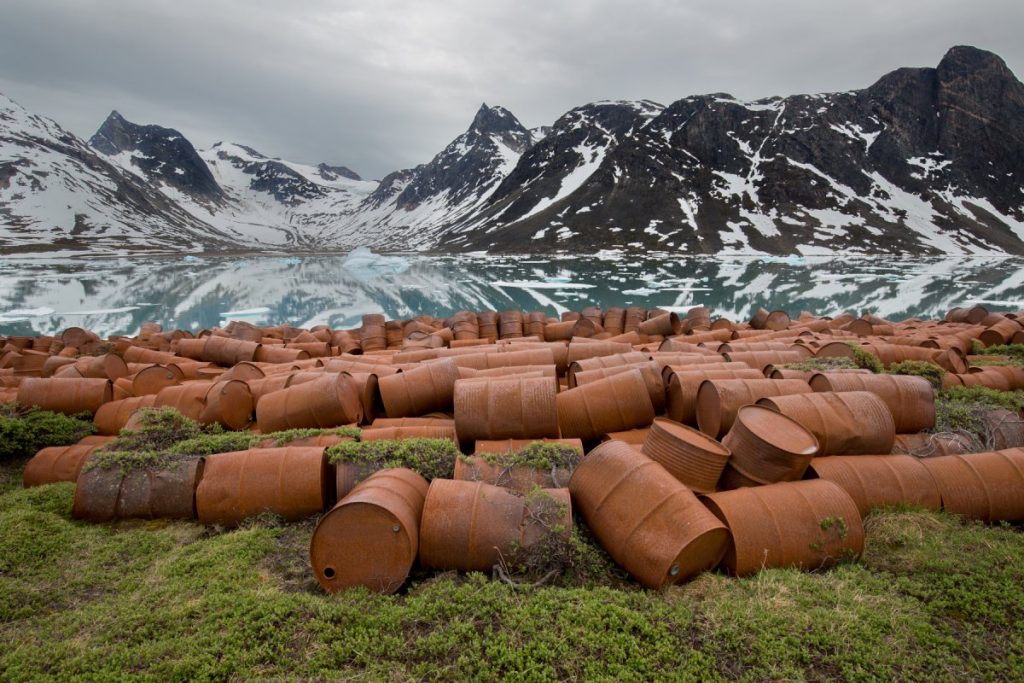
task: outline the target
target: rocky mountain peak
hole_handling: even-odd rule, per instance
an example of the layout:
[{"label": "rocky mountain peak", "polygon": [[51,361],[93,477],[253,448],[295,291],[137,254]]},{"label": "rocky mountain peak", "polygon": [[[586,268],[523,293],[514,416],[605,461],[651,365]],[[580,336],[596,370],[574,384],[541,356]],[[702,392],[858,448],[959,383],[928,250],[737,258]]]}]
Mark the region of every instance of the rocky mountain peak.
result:
[{"label": "rocky mountain peak", "polygon": [[156,125],[139,125],[125,119],[117,110],[113,110],[89,141],[90,146],[102,153],[111,156],[126,155],[120,161],[127,170],[151,180],[155,180],[204,202],[220,202],[223,198],[223,192],[207,166],[191,143],[177,130]]},{"label": "rocky mountain peak", "polygon": [[469,129],[482,134],[501,134],[509,132],[520,132],[526,130],[515,116],[505,108],[498,106],[490,107],[484,102],[478,110]]}]

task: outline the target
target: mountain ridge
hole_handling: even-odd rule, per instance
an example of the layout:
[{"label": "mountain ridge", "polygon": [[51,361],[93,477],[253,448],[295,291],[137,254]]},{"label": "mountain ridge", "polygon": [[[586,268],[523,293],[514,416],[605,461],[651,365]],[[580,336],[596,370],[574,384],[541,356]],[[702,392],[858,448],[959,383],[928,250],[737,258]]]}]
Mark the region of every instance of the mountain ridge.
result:
[{"label": "mountain ridge", "polygon": [[[549,126],[527,129],[507,108],[482,104],[467,129],[427,162],[368,182],[343,165],[307,165],[266,157],[249,146],[223,142],[199,151],[175,129],[132,123],[114,110],[86,145],[53,123],[48,136],[75,141],[50,160],[72,179],[77,157],[94,155],[93,166],[105,162],[124,172],[110,212],[142,213],[141,224],[154,226],[153,244],[164,244],[172,233],[186,230],[188,247],[217,248],[226,239],[237,249],[345,249],[361,246],[392,250],[535,252],[566,250],[638,249],[692,253],[814,254],[819,253],[1024,253],[1024,87],[998,55],[968,46],[955,46],[933,67],[898,68],[861,90],[767,98],[745,103],[723,93],[687,96],[665,106],[648,100],[591,102],[569,110]],[[28,118],[0,120],[0,191],[15,181],[20,188],[13,200],[0,196],[0,244],[17,245],[24,231],[65,237],[83,232],[81,224],[118,224],[91,202],[71,220],[26,197],[72,196],[77,191],[105,194],[83,180],[53,192],[44,177],[28,178],[23,171],[41,137],[18,134]],[[151,247],[144,232],[125,231],[130,246]]]}]

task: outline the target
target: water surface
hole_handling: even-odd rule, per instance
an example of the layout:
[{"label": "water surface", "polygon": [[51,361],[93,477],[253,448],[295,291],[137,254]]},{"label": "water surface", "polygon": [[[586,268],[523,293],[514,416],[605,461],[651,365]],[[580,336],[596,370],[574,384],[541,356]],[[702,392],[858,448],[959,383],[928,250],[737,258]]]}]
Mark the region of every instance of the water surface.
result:
[{"label": "water surface", "polygon": [[363,255],[353,259],[342,255],[287,257],[262,255],[223,257],[165,256],[0,258],[0,334],[50,334],[71,326],[89,327],[104,336],[135,333],[143,321],[156,321],[166,328],[201,329],[239,318],[258,324],[357,326],[364,313],[383,313],[389,318],[404,318],[419,314],[446,316],[458,310],[543,310],[553,314],[594,304],[604,307],[636,305],[681,310],[698,305],[710,306],[714,315],[746,320],[757,306],[797,313],[804,309],[820,314],[872,312],[891,319],[940,316],[953,306],[982,302],[994,310],[1024,310],[1024,261],[1015,258],[741,257],[670,256],[666,254],[526,257],[472,255],[379,257]]}]

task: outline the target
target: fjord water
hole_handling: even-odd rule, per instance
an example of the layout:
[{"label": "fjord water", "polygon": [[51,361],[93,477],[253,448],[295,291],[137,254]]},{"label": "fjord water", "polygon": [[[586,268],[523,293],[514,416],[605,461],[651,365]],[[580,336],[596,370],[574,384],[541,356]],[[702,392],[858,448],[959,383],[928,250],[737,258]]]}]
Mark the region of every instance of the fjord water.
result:
[{"label": "fjord water", "polygon": [[420,314],[446,316],[458,310],[543,310],[552,315],[594,304],[604,307],[634,305],[683,311],[695,305],[709,305],[714,315],[746,320],[757,306],[788,311],[794,316],[804,309],[821,315],[870,312],[892,319],[941,316],[952,306],[981,302],[993,310],[1024,310],[1024,260],[1009,258],[945,258],[705,256],[599,254],[595,256],[428,256],[424,255],[378,256],[361,251],[359,255],[206,257],[157,256],[0,258],[0,334],[50,334],[75,325],[92,329],[104,336],[135,333],[143,321],[157,321],[166,328],[197,330],[240,318],[261,325],[288,323],[304,327],[320,324],[343,328],[358,326],[364,313],[383,313],[389,318],[405,318]]}]

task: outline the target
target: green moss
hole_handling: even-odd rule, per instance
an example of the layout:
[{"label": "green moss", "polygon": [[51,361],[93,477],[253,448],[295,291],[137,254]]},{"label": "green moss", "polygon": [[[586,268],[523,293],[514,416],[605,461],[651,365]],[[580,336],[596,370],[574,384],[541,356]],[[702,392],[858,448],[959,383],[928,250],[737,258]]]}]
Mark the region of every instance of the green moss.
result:
[{"label": "green moss", "polygon": [[174,408],[164,407],[160,408],[144,408],[138,412],[138,427],[130,430],[122,430],[116,439],[106,446],[102,450],[132,452],[161,451],[178,442],[198,437],[203,434],[203,428],[196,422],[188,418]]},{"label": "green moss", "polygon": [[933,432],[961,432],[970,436],[983,448],[992,441],[991,436],[992,426],[990,415],[993,410],[1006,409],[1018,414],[1024,409],[1024,391],[1001,391],[985,387],[955,387],[938,392],[936,396],[936,425]]},{"label": "green moss", "polygon": [[353,439],[358,440],[361,434],[361,430],[357,427],[344,426],[336,428],[326,428],[320,429],[316,428],[294,429],[276,432],[260,437],[263,439],[273,439],[276,445],[281,446],[295,440],[324,435],[336,435]]},{"label": "green moss", "polygon": [[506,467],[521,467],[546,471],[556,468],[573,471],[581,458],[579,450],[565,444],[551,443],[536,441],[520,449],[496,453],[482,453],[477,456],[492,465],[500,465]]},{"label": "green moss", "polygon": [[853,352],[853,361],[857,368],[867,369],[875,373],[882,373],[884,370],[884,366],[879,358],[855,342],[846,342]]},{"label": "green moss", "polygon": [[972,348],[972,354],[977,355],[1000,356],[1006,356],[1009,361],[996,361],[992,363],[987,363],[983,360],[972,362],[976,365],[997,364],[1007,364],[1020,366],[1024,366],[1024,344],[1020,344],[998,345],[985,348],[980,348],[980,343],[978,348]]},{"label": "green moss", "polygon": [[886,370],[889,374],[919,376],[928,380],[936,390],[941,390],[946,372],[943,368],[933,363],[927,361],[909,360],[893,364]]},{"label": "green moss", "polygon": [[21,408],[11,404],[2,404],[0,408],[0,460],[6,459],[30,457],[44,447],[71,445],[94,432],[94,427],[91,419],[67,416],[60,413],[45,411],[34,408]]},{"label": "green moss", "polygon": [[852,359],[840,357],[830,357],[828,358],[812,358],[796,363],[788,363],[781,366],[782,368],[796,370],[806,372],[827,372],[831,370],[842,369],[856,369],[859,367]]},{"label": "green moss", "polygon": [[[866,549],[860,562],[813,573],[775,568],[741,580],[710,571],[682,586],[650,592],[624,580],[613,585],[509,585],[478,574],[418,574],[399,595],[376,595],[360,588],[328,596],[311,581],[306,559],[314,524],[254,524],[219,534],[194,523],[154,520],[94,526],[69,519],[74,485],[64,483],[28,489],[0,490],[0,675],[3,680],[612,680],[859,680],[1024,680],[1024,534],[1017,526],[966,524],[947,514],[907,510],[874,512],[865,519]],[[601,574],[603,553],[583,534],[580,541],[595,552],[594,572]]]},{"label": "green moss", "polygon": [[416,471],[429,480],[436,478],[451,478],[454,473],[455,458],[460,454],[454,442],[448,439],[435,439],[415,438],[416,439],[381,440],[362,442],[343,442],[327,449],[327,456],[331,463],[344,462],[367,466],[371,469],[403,467]]}]

